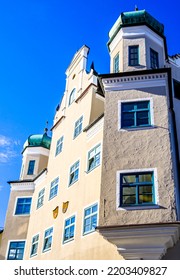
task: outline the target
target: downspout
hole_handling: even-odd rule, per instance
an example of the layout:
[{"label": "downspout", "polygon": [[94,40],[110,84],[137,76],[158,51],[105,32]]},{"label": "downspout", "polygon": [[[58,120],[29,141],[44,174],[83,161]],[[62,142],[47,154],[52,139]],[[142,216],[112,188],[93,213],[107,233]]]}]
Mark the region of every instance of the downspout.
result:
[{"label": "downspout", "polygon": [[168,81],[169,105],[169,109],[171,120],[171,138],[172,144],[174,148],[174,158],[173,163],[174,167],[175,189],[176,209],[177,221],[180,221],[180,172],[178,172],[180,162],[179,153],[179,148],[178,144],[177,131],[175,115],[174,108],[173,97],[174,87],[172,83],[172,79],[171,68],[169,68],[168,71]]}]

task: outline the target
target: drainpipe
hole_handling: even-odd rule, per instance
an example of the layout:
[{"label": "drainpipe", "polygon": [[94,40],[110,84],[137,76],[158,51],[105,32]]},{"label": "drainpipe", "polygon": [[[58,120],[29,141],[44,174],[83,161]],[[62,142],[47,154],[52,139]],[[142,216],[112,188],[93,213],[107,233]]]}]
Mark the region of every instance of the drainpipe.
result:
[{"label": "drainpipe", "polygon": [[175,116],[173,99],[174,87],[172,81],[172,79],[171,68],[168,68],[168,85],[169,91],[168,89],[169,101],[169,108],[171,120],[171,139],[173,147],[174,153],[173,157],[174,157],[173,163],[174,167],[175,189],[176,208],[177,220],[180,221],[180,172],[178,172],[180,161],[179,154],[179,150],[177,132],[176,121]]}]

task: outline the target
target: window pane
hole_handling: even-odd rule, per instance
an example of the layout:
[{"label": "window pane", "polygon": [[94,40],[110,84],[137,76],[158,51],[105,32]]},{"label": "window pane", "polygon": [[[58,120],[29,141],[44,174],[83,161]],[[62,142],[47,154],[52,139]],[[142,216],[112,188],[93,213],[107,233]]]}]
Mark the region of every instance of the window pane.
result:
[{"label": "window pane", "polygon": [[139,189],[139,194],[143,194],[150,193],[151,195],[152,191],[152,186],[140,186]]},{"label": "window pane", "polygon": [[149,105],[149,101],[145,102],[137,102],[136,107],[137,105],[137,109],[148,109]]},{"label": "window pane", "polygon": [[152,194],[147,194],[145,195],[139,195],[139,203],[149,203],[153,202],[153,198]]},{"label": "window pane", "polygon": [[137,177],[139,178],[139,182],[152,182],[152,174],[150,173],[148,174],[141,174]]},{"label": "window pane", "polygon": [[125,103],[127,104],[122,104],[122,110],[125,111],[129,111],[134,110],[134,104],[132,103]]},{"label": "window pane", "polygon": [[123,120],[122,118],[123,122],[123,126],[125,127],[128,126],[126,127],[130,126],[134,126],[135,125],[134,120],[134,113],[123,113]]},{"label": "window pane", "polygon": [[91,209],[89,208],[85,210],[85,216],[89,215],[91,213]]},{"label": "window pane", "polygon": [[136,187],[123,187],[123,195],[127,195],[125,196],[130,195],[136,194]]},{"label": "window pane", "polygon": [[149,123],[149,112],[148,111],[144,111],[142,112],[137,112],[137,125],[148,125]]},{"label": "window pane", "polygon": [[129,204],[136,204],[136,198],[133,194],[132,196],[123,196],[123,203],[124,205]]},{"label": "window pane", "polygon": [[123,183],[131,183],[136,182],[136,175],[123,175]]}]

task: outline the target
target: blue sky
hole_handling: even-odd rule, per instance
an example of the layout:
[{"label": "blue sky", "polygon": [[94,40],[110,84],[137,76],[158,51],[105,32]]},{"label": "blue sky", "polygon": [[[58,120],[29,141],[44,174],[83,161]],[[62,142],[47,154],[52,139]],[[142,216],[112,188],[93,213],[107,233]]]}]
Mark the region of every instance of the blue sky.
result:
[{"label": "blue sky", "polygon": [[158,20],[165,25],[165,33],[167,40],[169,55],[180,53],[179,13],[180,7],[180,2],[176,0],[167,1],[157,0],[158,1],[146,0],[128,0],[124,1],[118,0],[98,0],[85,1],[79,0],[15,0],[0,1],[0,93],[1,98],[0,103],[0,227],[4,226],[5,215],[8,203],[10,187],[7,181],[18,179],[21,165],[21,155],[22,147],[25,141],[30,134],[44,133],[43,132],[47,119],[49,123],[49,128],[52,126],[55,109],[61,98],[65,87],[65,72],[74,54],[81,46],[85,44],[90,47],[88,66],[94,61],[96,71],[101,74],[105,73],[109,73],[109,56],[106,44],[108,40],[108,32],[122,11],[133,11],[136,4],[139,9],[145,9]]}]

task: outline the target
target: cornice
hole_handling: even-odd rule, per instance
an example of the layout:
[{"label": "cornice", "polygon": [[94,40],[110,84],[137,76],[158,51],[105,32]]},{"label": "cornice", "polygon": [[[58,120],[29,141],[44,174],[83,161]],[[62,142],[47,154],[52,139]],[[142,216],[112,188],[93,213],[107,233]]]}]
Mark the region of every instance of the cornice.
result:
[{"label": "cornice", "polygon": [[103,227],[98,227],[97,229],[103,237],[116,246],[119,253],[121,255],[127,260],[135,260],[139,259],[148,260],[156,260],[161,259],[166,253],[168,248],[174,247],[180,238],[180,223],[165,223],[163,224],[152,224],[127,226]]},{"label": "cornice", "polygon": [[114,77],[110,78],[111,77],[103,78],[102,77],[102,82],[105,92],[110,91],[116,91],[130,89],[134,89],[152,87],[164,86],[166,85],[167,73],[157,73],[151,74],[153,73],[149,74],[145,74],[137,75],[137,74],[129,76],[118,77]]}]

